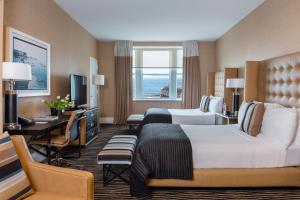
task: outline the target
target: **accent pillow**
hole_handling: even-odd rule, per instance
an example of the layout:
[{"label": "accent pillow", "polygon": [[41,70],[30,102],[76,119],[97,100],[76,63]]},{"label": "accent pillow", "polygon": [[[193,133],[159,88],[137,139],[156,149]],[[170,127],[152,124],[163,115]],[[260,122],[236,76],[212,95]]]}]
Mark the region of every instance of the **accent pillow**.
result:
[{"label": "accent pillow", "polygon": [[260,132],[263,117],[264,113],[264,104],[262,103],[251,103],[253,104],[249,104],[248,108],[243,117],[243,119],[241,123],[241,130],[248,134],[252,136],[257,136]]},{"label": "accent pillow", "polygon": [[0,134],[0,172],[1,170],[0,177],[0,199],[22,199],[27,196],[33,193],[33,191],[29,181],[22,167],[17,155],[13,144],[8,133]]},{"label": "accent pillow", "polygon": [[208,111],[214,113],[222,113],[223,107],[223,98],[221,97],[210,96]]},{"label": "accent pillow", "polygon": [[254,103],[247,102],[243,102],[240,107],[239,109],[238,116],[238,126],[241,131],[242,127],[242,124],[244,117],[246,114],[248,107],[252,104]]},{"label": "accent pillow", "polygon": [[291,143],[295,135],[296,130],[297,126],[297,114],[295,109],[283,108],[266,107],[262,122],[261,133],[263,135],[270,136],[276,139],[282,143],[286,147],[288,147]]},{"label": "accent pillow", "polygon": [[210,99],[208,96],[202,96],[200,104],[200,110],[203,112],[207,112],[208,110],[209,103]]}]

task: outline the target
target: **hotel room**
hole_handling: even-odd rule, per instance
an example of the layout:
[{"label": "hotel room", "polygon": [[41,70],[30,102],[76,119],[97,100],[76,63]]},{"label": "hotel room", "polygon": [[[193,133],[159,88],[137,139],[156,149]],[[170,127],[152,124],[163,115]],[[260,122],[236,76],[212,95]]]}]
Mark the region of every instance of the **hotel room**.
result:
[{"label": "hotel room", "polygon": [[300,0],[120,0],[0,0],[0,92],[2,96],[0,103],[0,191],[0,200],[26,199],[31,200],[66,199],[70,200],[119,199],[300,199],[300,24]]}]

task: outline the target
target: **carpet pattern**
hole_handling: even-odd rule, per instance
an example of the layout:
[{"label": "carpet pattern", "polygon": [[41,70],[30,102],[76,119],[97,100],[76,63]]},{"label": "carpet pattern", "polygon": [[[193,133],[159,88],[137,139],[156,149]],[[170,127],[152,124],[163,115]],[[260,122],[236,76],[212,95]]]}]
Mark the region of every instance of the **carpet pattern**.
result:
[{"label": "carpet pattern", "polygon": [[[297,188],[279,188],[247,189],[207,189],[199,188],[195,189],[175,188],[154,188],[152,199],[168,199],[172,200],[187,199],[191,200],[194,199],[213,200],[230,199],[261,199],[266,200],[273,199],[300,200],[300,190]],[[116,179],[110,184],[104,187],[102,183],[102,166],[97,165],[96,160],[96,155],[113,135],[120,134],[130,134],[125,126],[105,125],[101,127],[101,132],[98,136],[98,138],[82,150],[82,156],[78,159],[73,159],[72,162],[82,166],[87,170],[93,173],[95,177],[95,200],[106,199],[113,199],[117,200],[136,199],[129,194],[129,186],[122,181]]]}]

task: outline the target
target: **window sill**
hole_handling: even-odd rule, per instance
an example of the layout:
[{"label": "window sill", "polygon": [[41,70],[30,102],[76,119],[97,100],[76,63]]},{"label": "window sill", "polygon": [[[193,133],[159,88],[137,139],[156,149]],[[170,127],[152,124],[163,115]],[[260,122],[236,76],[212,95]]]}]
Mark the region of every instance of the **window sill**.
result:
[{"label": "window sill", "polygon": [[133,102],[182,102],[182,99],[133,99]]}]

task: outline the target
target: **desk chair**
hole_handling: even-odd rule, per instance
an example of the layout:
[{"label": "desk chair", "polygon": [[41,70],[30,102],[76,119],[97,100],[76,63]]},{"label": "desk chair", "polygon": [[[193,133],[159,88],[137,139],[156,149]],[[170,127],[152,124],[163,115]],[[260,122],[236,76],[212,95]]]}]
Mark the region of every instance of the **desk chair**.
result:
[{"label": "desk chair", "polygon": [[33,200],[51,200],[58,199],[62,200],[66,199],[79,200],[94,200],[94,178],[93,174],[87,171],[82,171],[73,169],[69,169],[52,166],[35,162],[32,158],[25,141],[23,136],[11,136],[14,145],[18,156],[21,162],[23,168],[26,173],[35,193],[24,199]]},{"label": "desk chair", "polygon": [[[55,159],[50,162],[56,165],[60,166],[65,164],[70,165],[61,156],[63,148],[64,148],[70,144],[70,143],[78,140],[78,157],[74,157],[78,159],[81,155],[81,128],[80,128],[82,123],[85,118],[84,111],[80,110],[76,110],[78,111],[73,111],[70,117],[65,130],[63,134],[55,135],[51,136],[51,138],[50,143],[48,140],[46,136],[40,138],[34,139],[29,143],[32,145],[36,145],[44,147],[48,146],[54,153],[55,151]],[[75,158],[73,157],[67,157],[70,158]]]}]

